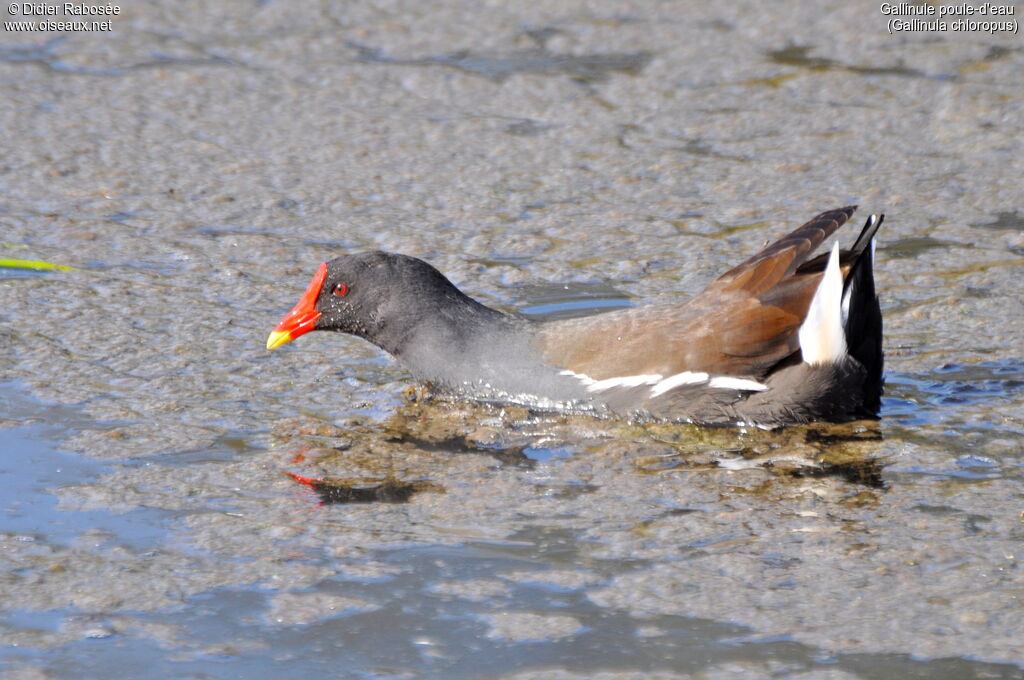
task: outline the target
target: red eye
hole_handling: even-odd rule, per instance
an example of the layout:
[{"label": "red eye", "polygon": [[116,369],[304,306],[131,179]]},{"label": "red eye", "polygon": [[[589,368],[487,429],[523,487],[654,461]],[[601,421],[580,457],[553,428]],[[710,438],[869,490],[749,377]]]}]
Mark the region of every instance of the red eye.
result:
[{"label": "red eye", "polygon": [[337,283],[333,290],[333,294],[339,296],[345,296],[349,291],[349,287],[344,283]]}]

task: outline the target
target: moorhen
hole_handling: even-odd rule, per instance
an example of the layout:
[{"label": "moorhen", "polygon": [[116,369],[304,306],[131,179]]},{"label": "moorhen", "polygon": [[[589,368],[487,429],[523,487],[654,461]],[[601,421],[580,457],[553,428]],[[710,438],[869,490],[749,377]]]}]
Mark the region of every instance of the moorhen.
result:
[{"label": "moorhen", "polygon": [[333,330],[357,335],[380,347],[426,382],[472,398],[522,403],[541,408],[577,410],[714,425],[774,427],[813,421],[837,422],[878,416],[882,386],[882,319],[873,279],[874,237],[884,217],[872,215],[849,251],[838,247],[811,259],[816,248],[851,217],[855,205],[822,213],[788,235],[767,246],[712,282],[702,293],[684,302],[624,309],[582,318],[540,322],[492,309],[463,294],[434,267],[414,257],[377,251],[342,256],[320,265],[305,293],[269,336],[267,347],[271,350],[312,330]]}]

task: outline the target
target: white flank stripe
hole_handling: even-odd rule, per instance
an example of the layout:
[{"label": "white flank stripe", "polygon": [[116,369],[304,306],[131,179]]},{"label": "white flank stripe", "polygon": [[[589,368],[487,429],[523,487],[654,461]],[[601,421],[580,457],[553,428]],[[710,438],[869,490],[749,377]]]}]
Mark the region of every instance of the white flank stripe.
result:
[{"label": "white flank stripe", "polygon": [[842,322],[842,301],[843,285],[842,276],[839,266],[839,248],[837,242],[833,248],[821,281],[813,298],[807,315],[799,331],[799,341],[804,361],[809,364],[816,365],[837,361],[845,356],[847,350]]},{"label": "white flank stripe", "polygon": [[585,385],[588,392],[599,392],[619,387],[637,387],[651,384],[650,397],[656,397],[680,386],[707,383],[708,388],[750,391],[767,391],[768,386],[750,379],[727,376],[711,377],[705,372],[686,371],[664,378],[659,374],[649,374],[615,377],[597,381],[584,374],[579,374],[569,370],[563,370],[559,374],[573,377],[579,380]]},{"label": "white flank stripe", "polygon": [[709,375],[703,372],[694,372],[686,371],[671,376],[660,381],[651,388],[651,397],[655,397],[679,386],[693,384],[698,384],[708,381]]},{"label": "white flank stripe", "polygon": [[649,374],[615,377],[597,381],[590,377],[584,374],[580,374],[570,370],[561,370],[560,374],[576,378],[586,386],[587,391],[592,392],[597,392],[619,387],[634,387],[657,383],[661,380],[661,374]]},{"label": "white flank stripe", "polygon": [[754,380],[724,376],[712,378],[708,386],[712,388],[732,389],[748,391],[763,391],[768,389],[768,386]]},{"label": "white flank stripe", "polygon": [[566,369],[566,370],[559,371],[561,375],[570,376],[580,380],[583,384],[587,385],[591,385],[595,383],[593,379],[588,376],[583,374],[579,374],[571,370]]},{"label": "white flank stripe", "polygon": [[611,378],[594,382],[588,385],[586,389],[590,392],[597,392],[619,387],[635,387],[649,384],[658,383],[661,379],[661,374],[651,374],[647,375],[637,375]]}]

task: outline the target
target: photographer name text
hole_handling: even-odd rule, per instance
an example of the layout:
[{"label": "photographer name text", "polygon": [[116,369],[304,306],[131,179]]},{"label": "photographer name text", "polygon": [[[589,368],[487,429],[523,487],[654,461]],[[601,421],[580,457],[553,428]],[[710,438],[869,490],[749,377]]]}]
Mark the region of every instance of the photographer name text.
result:
[{"label": "photographer name text", "polygon": [[101,5],[81,5],[73,3],[63,3],[63,5],[53,5],[30,3],[11,3],[9,7],[9,13],[13,15],[20,14],[24,16],[84,16],[119,15],[121,10],[120,6],[111,4]]},{"label": "photographer name text", "polygon": [[[15,16],[31,17],[31,20],[3,21],[4,30],[8,32],[52,32],[56,31],[93,32],[112,32],[112,20],[108,18],[101,20],[84,20],[88,18],[112,17],[121,15],[121,6],[109,3],[92,5],[72,3],[52,4],[22,2],[24,3],[10,3],[7,8],[10,15]],[[52,20],[48,17],[61,17]],[[36,21],[35,17],[44,17]]]}]

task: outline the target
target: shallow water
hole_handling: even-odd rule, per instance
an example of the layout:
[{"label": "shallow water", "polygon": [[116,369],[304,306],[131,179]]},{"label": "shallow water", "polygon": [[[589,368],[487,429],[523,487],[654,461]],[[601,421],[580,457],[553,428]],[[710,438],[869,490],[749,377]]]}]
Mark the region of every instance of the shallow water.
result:
[{"label": "shallow water", "polygon": [[[10,678],[236,678],[329,676],[379,678],[950,678],[1024,678],[1024,493],[1024,235],[1021,200],[1024,56],[1016,35],[948,32],[889,35],[876,6],[602,2],[545,5],[365,3],[305,7],[273,2],[149,3],[126,6],[108,35],[0,33],[0,257],[54,261],[79,268],[63,272],[0,271],[0,480],[4,500],[0,523],[0,671]],[[317,263],[343,252],[381,247],[427,258],[473,296],[501,308],[556,319],[696,293],[717,274],[819,211],[853,202],[887,215],[878,252],[878,281],[886,322],[887,385],[882,423],[764,432],[637,424],[435,400],[377,350],[353,338],[314,333],[271,354],[264,350],[266,334],[301,293]],[[312,489],[283,473],[320,479]]]}]

